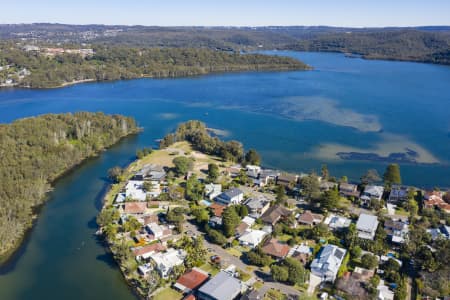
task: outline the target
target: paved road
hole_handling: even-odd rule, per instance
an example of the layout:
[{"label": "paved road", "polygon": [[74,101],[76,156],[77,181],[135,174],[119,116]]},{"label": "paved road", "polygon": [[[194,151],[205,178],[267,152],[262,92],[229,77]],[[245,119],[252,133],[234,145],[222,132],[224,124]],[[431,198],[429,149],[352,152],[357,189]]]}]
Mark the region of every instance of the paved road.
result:
[{"label": "paved road", "polygon": [[[289,296],[293,297],[292,299],[301,294],[300,292],[291,286],[277,282],[267,281],[271,279],[270,274],[264,273],[257,269],[250,272],[248,270],[249,265],[245,264],[241,259],[230,254],[226,250],[219,246],[211,243],[204,239],[204,246],[208,249],[212,249],[214,254],[221,256],[221,261],[224,266],[227,266],[231,264],[235,265],[237,268],[249,273],[254,277],[259,280],[264,280],[264,285],[261,289],[261,292],[266,292],[267,290],[272,288],[278,290],[282,293]],[[198,230],[196,226],[188,222],[186,222],[184,227],[185,231],[189,231],[193,233],[190,235],[203,235],[203,233]]]}]

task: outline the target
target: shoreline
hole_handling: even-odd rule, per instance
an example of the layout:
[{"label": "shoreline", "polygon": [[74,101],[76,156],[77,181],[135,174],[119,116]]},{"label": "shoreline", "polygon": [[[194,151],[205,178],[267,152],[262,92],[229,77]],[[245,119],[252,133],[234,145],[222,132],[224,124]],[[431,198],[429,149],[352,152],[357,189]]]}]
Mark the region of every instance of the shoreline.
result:
[{"label": "shoreline", "polygon": [[22,248],[31,234],[33,229],[40,214],[42,207],[47,203],[48,199],[46,199],[53,188],[57,181],[63,178],[76,170],[77,168],[90,159],[93,159],[100,156],[100,154],[108,149],[113,146],[117,144],[127,137],[138,134],[143,130],[141,128],[137,128],[137,130],[121,137],[114,143],[104,148],[97,151],[91,155],[79,161],[53,178],[49,179],[49,183],[51,187],[45,194],[43,198],[45,199],[41,204],[38,205],[32,208],[33,212],[32,217],[29,223],[24,229],[20,236],[11,246],[7,251],[0,255],[0,275],[3,268],[9,269],[6,267],[10,264],[14,264],[15,262],[16,255],[19,255]]}]

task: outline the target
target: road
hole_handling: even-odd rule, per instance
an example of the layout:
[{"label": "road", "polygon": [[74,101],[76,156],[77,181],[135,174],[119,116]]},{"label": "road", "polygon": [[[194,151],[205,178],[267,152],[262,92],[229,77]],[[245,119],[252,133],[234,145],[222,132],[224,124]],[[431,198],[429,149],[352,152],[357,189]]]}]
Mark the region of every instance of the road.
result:
[{"label": "road", "polygon": [[[270,281],[271,277],[269,274],[262,272],[257,269],[255,271],[252,267],[252,271],[249,272],[248,269],[249,265],[245,264],[241,259],[230,254],[226,250],[219,246],[211,243],[204,239],[204,244],[205,248],[213,250],[214,255],[217,255],[221,257],[221,261],[223,266],[227,266],[231,264],[235,265],[237,268],[249,273],[258,280],[264,281],[264,285],[260,291],[265,293],[269,289],[273,288],[288,296],[292,299],[294,299],[301,294],[299,291],[291,286],[277,282]],[[186,222],[184,226],[185,230],[191,232],[190,236],[191,235],[203,235],[203,233],[198,230],[197,227],[189,222]]]}]

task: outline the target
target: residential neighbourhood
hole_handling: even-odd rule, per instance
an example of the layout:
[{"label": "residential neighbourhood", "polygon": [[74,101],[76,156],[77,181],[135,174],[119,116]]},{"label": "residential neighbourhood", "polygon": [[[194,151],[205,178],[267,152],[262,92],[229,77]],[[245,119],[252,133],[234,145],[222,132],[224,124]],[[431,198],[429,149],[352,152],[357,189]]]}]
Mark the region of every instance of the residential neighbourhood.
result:
[{"label": "residential neighbourhood", "polygon": [[[447,193],[440,191],[424,191],[400,185],[350,183],[313,174],[292,174],[263,168],[254,164],[245,165],[228,165],[219,159],[192,149],[190,145],[184,142],[152,152],[127,169],[126,178],[115,184],[109,194],[110,206],[103,209],[102,214],[109,220],[102,227],[127,279],[133,280],[135,289],[148,298],[168,293],[179,299],[264,299],[264,296],[279,292],[291,298],[311,297],[325,299],[411,299],[413,279],[428,282],[430,272],[417,270],[418,258],[407,258],[401,251],[430,251],[431,255],[441,250],[441,243],[450,239],[448,224],[435,217],[445,217]],[[409,249],[418,233],[412,223],[427,226],[424,234],[434,245],[420,250]],[[182,170],[190,175],[186,177],[176,169],[185,167],[175,157],[194,158],[188,169]],[[420,209],[426,216],[418,219]],[[181,194],[172,192],[181,188]],[[170,157],[174,151],[178,156]]]}]

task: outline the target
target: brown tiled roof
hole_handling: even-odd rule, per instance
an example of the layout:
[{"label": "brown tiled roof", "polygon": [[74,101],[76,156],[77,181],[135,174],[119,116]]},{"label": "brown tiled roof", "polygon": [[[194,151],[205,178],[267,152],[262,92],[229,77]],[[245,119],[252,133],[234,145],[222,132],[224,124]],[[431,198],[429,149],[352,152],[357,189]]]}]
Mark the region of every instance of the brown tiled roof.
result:
[{"label": "brown tiled roof", "polygon": [[160,243],[156,243],[148,245],[147,245],[140,248],[134,249],[133,252],[135,256],[139,256],[149,252],[160,252],[166,250],[166,247]]},{"label": "brown tiled roof", "polygon": [[125,202],[124,208],[124,212],[127,213],[132,214],[143,213],[146,211],[147,207],[147,203],[145,202]]},{"label": "brown tiled roof", "polygon": [[199,271],[195,269],[192,269],[192,270],[184,274],[178,279],[176,283],[181,285],[191,290],[193,290],[198,287],[204,282],[207,280],[209,276],[205,273]]},{"label": "brown tiled roof", "polygon": [[320,214],[317,214],[313,213],[309,210],[307,210],[298,218],[299,222],[307,224],[312,224],[315,222],[321,222],[323,218],[324,217]]},{"label": "brown tiled roof", "polygon": [[236,231],[236,234],[240,235],[244,233],[249,227],[248,223],[242,222],[236,227],[235,233]]},{"label": "brown tiled roof", "polygon": [[218,204],[219,203],[214,203],[209,206],[209,207],[213,212],[214,215],[218,217],[221,217],[226,206]]},{"label": "brown tiled roof", "polygon": [[289,252],[290,248],[287,244],[280,243],[277,239],[272,238],[267,242],[265,244],[262,248],[263,252],[272,256],[280,258],[284,258]]},{"label": "brown tiled roof", "polygon": [[183,297],[183,300],[196,300],[196,297],[192,294],[187,295],[184,299]]},{"label": "brown tiled roof", "polygon": [[275,224],[281,217],[285,217],[290,216],[292,212],[286,208],[279,205],[275,205],[271,207],[261,216],[261,220],[266,223]]},{"label": "brown tiled roof", "polygon": [[158,223],[158,216],[153,214],[151,215],[144,216],[144,225],[146,225],[152,223]]}]

